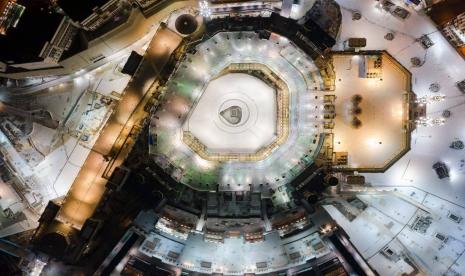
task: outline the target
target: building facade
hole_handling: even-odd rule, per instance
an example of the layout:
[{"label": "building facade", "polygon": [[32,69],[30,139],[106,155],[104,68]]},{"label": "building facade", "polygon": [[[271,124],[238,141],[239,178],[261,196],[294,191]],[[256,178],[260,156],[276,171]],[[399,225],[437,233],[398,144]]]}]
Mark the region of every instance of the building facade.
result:
[{"label": "building facade", "polygon": [[465,12],[464,12],[455,17],[455,18],[445,25],[442,29],[442,31],[447,39],[457,48],[465,46]]}]

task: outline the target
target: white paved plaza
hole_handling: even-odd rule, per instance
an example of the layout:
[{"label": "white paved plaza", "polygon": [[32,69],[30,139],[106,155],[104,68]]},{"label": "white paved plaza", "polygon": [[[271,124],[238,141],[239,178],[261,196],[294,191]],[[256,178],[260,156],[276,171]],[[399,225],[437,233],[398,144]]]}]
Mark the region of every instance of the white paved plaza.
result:
[{"label": "white paved plaza", "polygon": [[[402,259],[397,262],[391,262],[378,251],[388,245],[396,253],[405,253],[422,268],[421,275],[465,275],[465,245],[464,220],[457,224],[446,217],[450,212],[463,215],[465,211],[465,172],[463,162],[463,150],[454,150],[449,148],[450,143],[456,139],[465,140],[463,96],[454,83],[465,79],[463,71],[465,62],[454,50],[426,15],[410,10],[412,15],[404,21],[397,19],[377,6],[378,1],[338,0],[343,12],[342,31],[334,50],[343,50],[343,42],[350,37],[367,37],[367,50],[385,49],[412,73],[412,90],[420,97],[431,94],[428,87],[433,83],[439,83],[441,89],[437,94],[446,95],[445,101],[427,104],[427,116],[434,118],[440,117],[443,110],[448,109],[454,114],[442,126],[428,127],[419,127],[412,134],[411,150],[384,173],[369,173],[363,174],[376,192],[391,191],[395,194],[364,195],[360,197],[369,207],[351,223],[339,212],[334,209],[330,210],[331,214],[349,234],[352,241],[360,252],[381,275],[396,275],[409,272],[411,268]],[[432,224],[424,234],[412,230],[411,226],[416,214],[420,214],[426,209],[433,217]],[[451,178],[440,180],[432,168],[436,161],[443,161],[449,166]],[[426,51],[414,40],[427,33],[434,45]],[[420,67],[412,67],[409,59],[416,56],[423,58],[425,63]],[[359,10],[363,16],[359,21],[352,21],[352,10]],[[388,41],[383,38],[387,32],[392,32],[396,35],[394,41]],[[448,236],[448,241],[444,243],[435,237],[436,232]],[[393,0],[394,4],[403,5],[403,1]]]},{"label": "white paved plaza", "polygon": [[[465,200],[465,170],[461,166],[464,152],[455,150],[449,148],[450,143],[456,139],[465,140],[465,123],[463,119],[465,110],[463,103],[464,96],[460,92],[455,84],[465,78],[463,71],[465,61],[459,56],[442,35],[427,16],[413,11],[408,20],[402,21],[376,7],[377,1],[338,0],[342,8],[343,18],[342,29],[338,43],[333,49],[341,50],[343,41],[350,37],[356,37],[361,34],[367,38],[367,50],[385,49],[412,73],[412,90],[420,97],[430,94],[429,87],[434,82],[439,83],[441,88],[438,94],[447,96],[444,101],[427,105],[427,116],[434,118],[440,117],[443,110],[448,109],[454,114],[442,126],[428,127],[419,127],[412,134],[411,150],[385,173],[366,174],[367,180],[374,185],[391,186],[414,186],[432,193],[456,203],[463,204]],[[438,179],[431,165],[440,160],[449,165],[451,178],[442,180]],[[414,40],[424,34],[428,34],[435,44],[426,51]],[[411,67],[410,58],[415,56],[427,57],[422,67]],[[360,10],[364,17],[359,21],[352,21],[352,10]],[[393,41],[388,41],[383,38],[387,32],[393,32],[397,34]],[[392,1],[399,4],[403,1]]]}]

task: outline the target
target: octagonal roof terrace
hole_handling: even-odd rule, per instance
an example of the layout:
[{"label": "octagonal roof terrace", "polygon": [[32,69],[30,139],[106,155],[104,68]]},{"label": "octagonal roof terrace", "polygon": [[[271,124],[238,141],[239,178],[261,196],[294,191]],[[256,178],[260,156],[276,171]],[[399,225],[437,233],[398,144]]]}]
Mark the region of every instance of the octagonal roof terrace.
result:
[{"label": "octagonal roof terrace", "polygon": [[204,91],[191,110],[183,126],[183,141],[205,160],[222,161],[240,160],[245,161],[255,161],[263,159],[287,139],[289,132],[289,92],[286,84],[265,65],[253,63],[235,63],[229,65],[217,76],[208,83]]},{"label": "octagonal roof terrace", "polygon": [[[321,92],[323,85],[319,70],[311,58],[286,38],[275,34],[266,40],[253,32],[221,32],[195,46],[195,50],[185,56],[177,66],[177,69],[161,90],[160,102],[152,116],[150,130],[151,139],[149,150],[157,165],[177,181],[199,190],[241,191],[245,190],[260,191],[265,193],[288,183],[312,163],[322,144],[323,119],[322,110],[323,97],[318,96]],[[246,124],[250,119],[244,120],[250,113],[249,105],[263,111],[262,123],[268,122],[269,126],[264,130],[262,125],[253,124],[259,131],[263,131],[261,141],[253,143],[235,140],[244,139],[239,137],[223,139],[227,132],[222,130],[213,137],[212,133],[219,129],[215,122],[235,129],[234,125]],[[208,84],[227,76],[226,73],[246,74],[244,79],[258,81],[257,87],[268,87],[275,93],[268,93],[267,99],[258,100],[263,94],[252,87],[246,89],[247,83],[237,84],[232,80],[225,84],[226,88],[213,88],[218,93],[208,101]],[[257,99],[246,105],[234,100],[240,99],[235,92],[248,95],[257,94]],[[220,94],[231,94],[231,103]],[[212,121],[208,127],[203,122],[212,116]],[[248,132],[256,139],[255,129]],[[196,119],[195,109],[202,110]],[[192,128],[192,121],[200,127]],[[240,91],[233,89],[236,84]],[[205,105],[201,104],[206,98]],[[260,67],[268,69],[256,69]]]}]

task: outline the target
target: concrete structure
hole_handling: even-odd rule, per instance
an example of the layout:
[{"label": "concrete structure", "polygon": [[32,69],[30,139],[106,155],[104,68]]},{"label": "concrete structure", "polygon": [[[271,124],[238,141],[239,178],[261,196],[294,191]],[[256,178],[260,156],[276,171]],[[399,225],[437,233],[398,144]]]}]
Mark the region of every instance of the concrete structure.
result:
[{"label": "concrete structure", "polygon": [[18,4],[17,4],[15,0],[5,0],[0,3],[0,34],[2,35],[6,35],[7,30],[12,27],[16,27],[20,19],[22,14],[24,11],[25,7]]},{"label": "concrete structure", "polygon": [[465,44],[465,13],[462,13],[456,17],[451,21],[445,24],[445,25],[442,30],[447,39],[456,47],[458,48],[462,48]]},{"label": "concrete structure", "polygon": [[[165,98],[153,117],[152,124],[153,145],[151,151],[162,168],[173,165],[179,168],[173,172],[173,177],[184,183],[203,190],[214,190],[218,182],[220,190],[241,190],[248,189],[250,183],[254,190],[263,186],[278,187],[287,183],[312,162],[319,146],[319,133],[322,128],[319,106],[321,99],[310,95],[320,86],[317,68],[309,58],[283,37],[275,36],[268,40],[262,40],[256,34],[246,32],[242,33],[221,33],[197,47],[197,54],[182,62],[174,76],[163,91]],[[285,94],[278,100],[278,107],[282,102],[283,110],[288,109],[290,115],[278,115],[283,119],[275,120],[279,128],[289,128],[289,136],[282,130],[283,136],[277,135],[278,145],[265,148],[267,152],[245,158],[239,162],[217,162],[229,159],[238,159],[233,151],[231,157],[214,158],[210,155],[199,155],[203,151],[194,149],[194,155],[191,148],[196,146],[188,140],[186,146],[186,136],[181,137],[178,128],[184,128],[181,123],[185,116],[196,116],[196,111],[190,115],[190,107],[203,108],[203,100],[209,101],[208,89],[202,93],[204,85],[211,78],[218,75],[231,63],[250,65],[253,71],[254,63],[263,64],[276,74],[286,83],[289,95],[289,104],[287,108]],[[195,131],[202,143],[202,137],[214,138],[212,133],[203,129]],[[249,110],[249,116],[255,116],[253,106],[259,104],[247,99],[251,106]],[[268,93],[267,103],[271,103],[275,95]],[[254,50],[252,43],[261,50],[259,55]],[[273,129],[263,129],[272,135]],[[225,139],[216,139],[221,143],[226,143]],[[295,66],[290,65],[296,60],[300,60]],[[241,47],[242,51],[233,51],[237,47]],[[315,115],[300,116],[308,112]],[[259,113],[264,108],[257,106]],[[233,87],[228,85],[226,92]],[[272,45],[279,42],[281,46]],[[192,66],[198,69],[191,71]],[[245,96],[251,99],[256,96]],[[265,144],[270,143],[272,136]],[[314,73],[309,75],[306,70]],[[247,141],[241,142],[253,145]],[[221,122],[220,117],[214,116]],[[230,55],[225,53],[231,50]],[[267,117],[264,113],[261,118]]]}]

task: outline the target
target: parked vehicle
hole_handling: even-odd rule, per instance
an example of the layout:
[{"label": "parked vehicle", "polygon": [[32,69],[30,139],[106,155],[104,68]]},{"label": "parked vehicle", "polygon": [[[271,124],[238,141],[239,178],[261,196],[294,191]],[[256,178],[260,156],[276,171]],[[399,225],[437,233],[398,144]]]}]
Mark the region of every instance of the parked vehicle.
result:
[{"label": "parked vehicle", "polygon": [[410,16],[410,12],[403,8],[399,6],[396,6],[392,12],[391,10],[391,13],[392,15],[397,17],[401,19],[405,19]]},{"label": "parked vehicle", "polygon": [[449,169],[445,163],[439,161],[434,164],[432,168],[434,169],[440,180],[441,179],[448,178],[449,176]]}]

